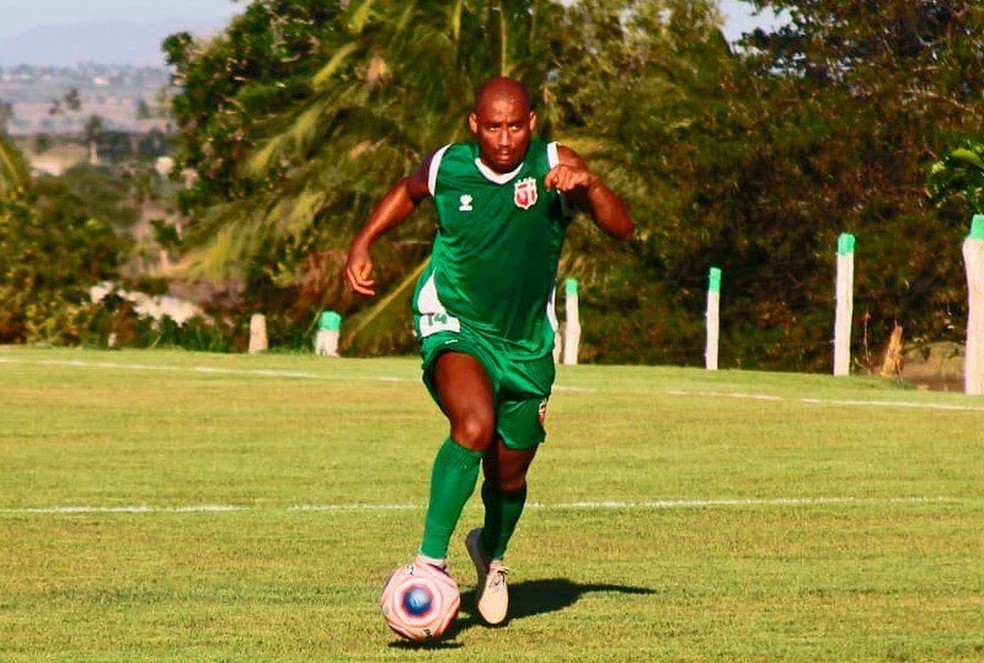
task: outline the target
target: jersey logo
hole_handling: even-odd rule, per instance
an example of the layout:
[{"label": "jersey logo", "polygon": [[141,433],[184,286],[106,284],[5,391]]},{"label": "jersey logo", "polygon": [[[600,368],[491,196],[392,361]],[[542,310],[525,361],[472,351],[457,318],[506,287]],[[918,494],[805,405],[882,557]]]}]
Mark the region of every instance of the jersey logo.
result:
[{"label": "jersey logo", "polygon": [[514,201],[516,206],[526,210],[536,204],[537,200],[537,187],[535,178],[530,177],[516,181],[514,189]]},{"label": "jersey logo", "polygon": [[464,194],[459,197],[459,211],[473,211],[473,197],[468,194]]}]

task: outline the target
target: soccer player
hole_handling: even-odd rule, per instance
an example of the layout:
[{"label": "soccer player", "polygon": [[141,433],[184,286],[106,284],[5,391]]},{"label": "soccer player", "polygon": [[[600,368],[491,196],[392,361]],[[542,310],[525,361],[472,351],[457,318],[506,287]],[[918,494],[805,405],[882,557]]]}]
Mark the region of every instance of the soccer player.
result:
[{"label": "soccer player", "polygon": [[556,324],[552,302],[564,235],[576,209],[584,210],[604,233],[624,241],[633,235],[633,223],[622,200],[570,148],[532,138],[537,118],[526,89],[516,80],[500,76],[481,85],[467,122],[476,142],[448,144],[428,155],[411,175],[401,178],[382,198],[350,245],[344,275],[353,292],[371,296],[376,293],[370,247],[381,234],[405,220],[427,196],[434,200],[439,224],[429,264],[418,280],[413,299],[413,318],[423,360],[423,381],[451,425],[450,430],[434,461],[424,531],[416,562],[445,568],[449,542],[464,506],[474,490],[481,464],[485,478],[480,492],[485,509],[483,526],[468,533],[465,544],[478,573],[477,609],[487,624],[499,624],[506,618],[508,601],[503,558],[526,501],[528,468],[545,436],[544,419],[555,373],[552,351]]}]

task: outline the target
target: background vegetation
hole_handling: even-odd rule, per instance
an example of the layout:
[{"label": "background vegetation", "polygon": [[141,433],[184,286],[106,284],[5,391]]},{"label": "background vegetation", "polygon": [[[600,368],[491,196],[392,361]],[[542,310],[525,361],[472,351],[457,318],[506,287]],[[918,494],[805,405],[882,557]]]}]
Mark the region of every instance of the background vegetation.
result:
[{"label": "background vegetation", "polygon": [[[413,273],[426,258],[434,224],[428,205],[376,249],[385,296],[377,302],[357,299],[343,290],[339,274],[346,244],[384,190],[437,145],[467,137],[463,121],[476,84],[495,74],[518,76],[533,91],[544,137],[571,144],[628,199],[639,230],[630,246],[610,244],[583,221],[573,226],[559,274],[581,279],[584,359],[604,362],[701,363],[705,280],[710,265],[722,267],[722,366],[825,370],[831,355],[835,241],[841,231],[857,235],[855,358],[868,369],[897,322],[909,341],[961,341],[967,308],[959,249],[972,212],[981,209],[980,125],[984,119],[984,7],[970,1],[934,0],[846,3],[835,0],[755,0],[754,6],[781,11],[787,21],[771,33],[758,31],[733,46],[722,37],[716,3],[710,0],[496,0],[349,2],[253,0],[219,37],[205,43],[177,33],[163,44],[173,75],[176,172],[194,173],[179,198],[180,213],[161,225],[159,235],[181,259],[182,279],[208,282],[237,293],[231,308],[213,311],[220,333],[246,334],[240,321],[253,310],[269,316],[275,346],[307,345],[315,316],[323,307],[343,312],[346,352],[366,354],[413,351],[406,305]],[[36,205],[22,193],[2,214],[40,219]],[[100,279],[115,268],[112,254],[102,253]],[[38,341],[37,325],[7,338]],[[12,263],[22,262],[23,250],[2,245]],[[97,275],[77,270],[79,285]],[[13,277],[2,276],[8,288],[21,288]],[[76,302],[67,284],[58,291]]]}]

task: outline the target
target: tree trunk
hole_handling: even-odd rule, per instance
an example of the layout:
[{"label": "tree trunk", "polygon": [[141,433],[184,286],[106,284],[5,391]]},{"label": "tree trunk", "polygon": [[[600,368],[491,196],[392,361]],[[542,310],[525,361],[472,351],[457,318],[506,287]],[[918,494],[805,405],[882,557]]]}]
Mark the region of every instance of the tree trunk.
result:
[{"label": "tree trunk", "polygon": [[903,345],[902,340],[903,330],[902,326],[896,323],[891,335],[885,351],[882,367],[880,373],[881,377],[897,377],[901,375],[903,359],[902,354],[902,349]]}]

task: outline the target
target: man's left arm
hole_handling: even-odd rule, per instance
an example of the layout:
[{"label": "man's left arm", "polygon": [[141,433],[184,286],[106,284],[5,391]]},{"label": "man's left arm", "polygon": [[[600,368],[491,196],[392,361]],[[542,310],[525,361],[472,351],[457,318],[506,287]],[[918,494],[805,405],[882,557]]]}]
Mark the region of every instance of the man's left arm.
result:
[{"label": "man's left arm", "polygon": [[558,145],[558,164],[547,173],[544,183],[547,189],[556,189],[577,206],[588,212],[597,226],[608,235],[616,239],[623,240],[631,239],[634,229],[634,225],[623,201],[598,176],[591,172],[584,160],[572,149]]}]

